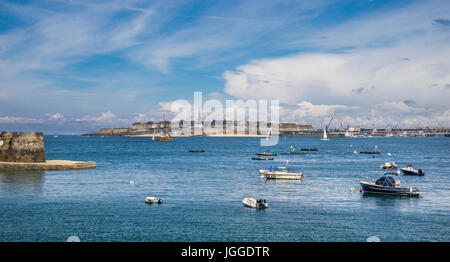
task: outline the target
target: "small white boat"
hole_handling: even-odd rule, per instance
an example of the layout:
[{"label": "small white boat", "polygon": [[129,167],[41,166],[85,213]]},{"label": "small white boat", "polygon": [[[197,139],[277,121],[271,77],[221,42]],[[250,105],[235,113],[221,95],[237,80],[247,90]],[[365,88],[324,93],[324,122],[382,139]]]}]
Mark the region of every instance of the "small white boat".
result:
[{"label": "small white boat", "polygon": [[381,170],[382,169],[397,170],[398,167],[395,162],[387,162],[382,165],[380,165]]},{"label": "small white boat", "polygon": [[259,209],[268,208],[268,204],[266,200],[264,199],[258,199],[248,198],[244,198],[242,202],[243,202],[244,206],[248,207],[255,208]]},{"label": "small white boat", "polygon": [[267,170],[259,170],[260,174],[265,176],[268,179],[281,179],[298,180],[302,179],[303,175],[302,172],[296,173],[290,173],[288,172],[286,167],[271,167]]},{"label": "small white boat", "polygon": [[163,200],[161,198],[151,197],[146,197],[145,200],[146,203],[151,204],[162,204]]}]

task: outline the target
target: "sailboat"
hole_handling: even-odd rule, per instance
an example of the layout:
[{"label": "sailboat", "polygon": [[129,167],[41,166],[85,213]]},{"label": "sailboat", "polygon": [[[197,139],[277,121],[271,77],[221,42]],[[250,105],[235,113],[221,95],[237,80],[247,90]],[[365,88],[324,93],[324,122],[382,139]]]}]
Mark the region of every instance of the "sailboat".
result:
[{"label": "sailboat", "polygon": [[323,131],[324,133],[323,132],[323,137],[320,139],[323,141],[330,141],[330,139],[328,139],[326,131],[328,127],[329,126],[330,126],[331,123],[334,117],[334,113],[333,115],[332,113],[330,121],[327,123],[329,124],[325,126]]},{"label": "sailboat", "polygon": [[322,130],[324,131],[323,136],[321,139],[323,141],[330,141],[330,139],[328,139],[326,131],[326,127]]}]

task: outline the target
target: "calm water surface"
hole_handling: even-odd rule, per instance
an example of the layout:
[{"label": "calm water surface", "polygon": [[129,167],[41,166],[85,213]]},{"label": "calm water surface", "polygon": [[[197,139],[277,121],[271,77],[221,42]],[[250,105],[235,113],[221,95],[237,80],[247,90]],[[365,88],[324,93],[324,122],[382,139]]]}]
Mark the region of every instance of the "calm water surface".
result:
[{"label": "calm water surface", "polygon": [[[364,241],[371,236],[377,236],[383,241],[450,241],[450,138],[369,138],[333,139],[327,143],[316,138],[282,138],[276,147],[259,147],[259,138],[177,138],[170,142],[157,142],[147,138],[107,137],[45,136],[47,159],[90,160],[97,162],[97,169],[74,171],[28,172],[0,172],[0,241],[64,241],[71,236],[77,236],[83,241]],[[404,177],[409,185],[417,186],[427,194],[420,198],[368,196],[359,193],[360,187],[356,179],[368,177],[375,180],[383,174],[379,167],[385,161],[394,161],[401,167],[410,164],[425,170],[425,177]],[[302,182],[264,181],[257,171],[272,165],[285,166],[288,158],[288,170],[303,172],[306,177]],[[302,148],[318,148],[319,152],[311,152],[303,156],[279,156],[273,161],[250,161],[256,152],[287,152],[291,145],[298,150]],[[241,202],[244,197],[266,198],[271,208],[259,211],[243,207]],[[146,205],[143,200],[147,196],[157,196],[165,199],[162,205]],[[356,155],[351,152],[372,150],[376,144],[382,153],[378,155]],[[189,149],[204,149],[205,153],[188,153]]]}]

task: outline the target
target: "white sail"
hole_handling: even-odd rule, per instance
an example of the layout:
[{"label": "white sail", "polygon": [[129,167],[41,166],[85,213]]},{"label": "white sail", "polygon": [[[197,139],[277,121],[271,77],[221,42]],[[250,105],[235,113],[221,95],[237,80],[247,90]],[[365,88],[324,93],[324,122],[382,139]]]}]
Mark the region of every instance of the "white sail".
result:
[{"label": "white sail", "polygon": [[325,126],[323,136],[321,139],[323,141],[329,141],[328,136],[327,138],[326,128]]}]

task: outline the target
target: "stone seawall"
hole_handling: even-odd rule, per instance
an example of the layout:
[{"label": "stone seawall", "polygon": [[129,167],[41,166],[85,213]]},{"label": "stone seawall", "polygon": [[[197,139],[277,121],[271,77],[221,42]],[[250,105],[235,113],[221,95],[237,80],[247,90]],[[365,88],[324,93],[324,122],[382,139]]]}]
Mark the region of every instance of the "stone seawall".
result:
[{"label": "stone seawall", "polygon": [[0,161],[5,162],[14,162],[37,163],[45,163],[46,160],[45,155],[44,141],[42,132],[0,132]]}]

